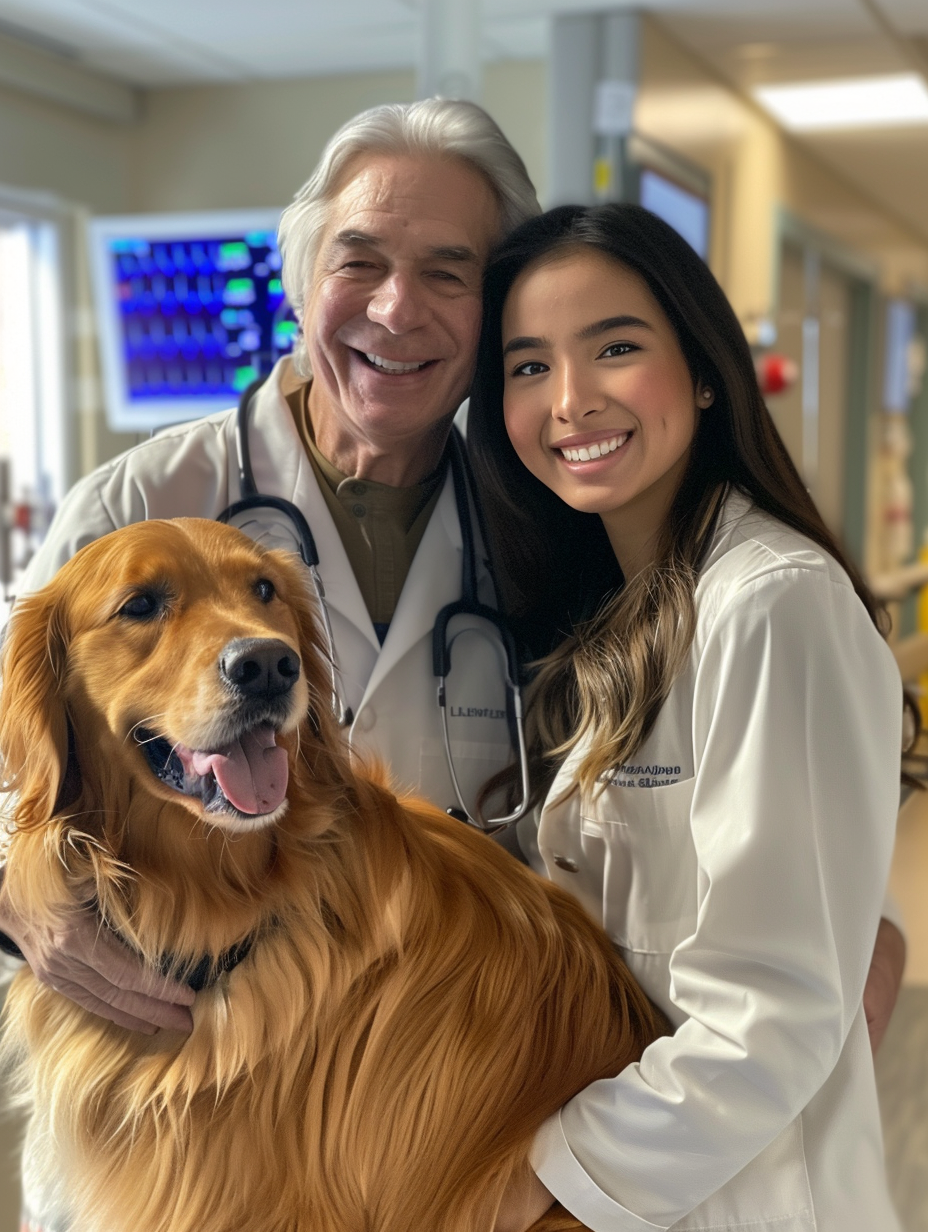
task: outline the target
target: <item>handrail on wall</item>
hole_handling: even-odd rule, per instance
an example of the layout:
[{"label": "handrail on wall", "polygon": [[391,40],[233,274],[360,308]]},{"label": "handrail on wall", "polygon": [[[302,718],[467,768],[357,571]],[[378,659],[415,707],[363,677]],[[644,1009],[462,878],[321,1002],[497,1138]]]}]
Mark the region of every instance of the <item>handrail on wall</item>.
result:
[{"label": "handrail on wall", "polygon": [[912,591],[928,585],[928,564],[918,562],[910,565],[901,567],[895,570],[877,575],[870,579],[870,589],[877,599],[884,602],[904,600]]},{"label": "handrail on wall", "polygon": [[[888,603],[898,603],[914,592],[928,586],[928,563],[918,562],[872,577],[869,582],[872,593],[878,600]],[[928,673],[928,632],[919,631],[902,638],[889,642],[904,682],[916,682],[920,676]]]}]

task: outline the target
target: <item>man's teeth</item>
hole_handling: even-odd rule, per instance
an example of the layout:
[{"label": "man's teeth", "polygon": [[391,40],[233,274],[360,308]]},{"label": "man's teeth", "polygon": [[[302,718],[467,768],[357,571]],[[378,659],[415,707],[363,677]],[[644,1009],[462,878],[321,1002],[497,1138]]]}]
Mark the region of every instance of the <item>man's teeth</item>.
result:
[{"label": "man's teeth", "polygon": [[390,372],[398,372],[403,373],[417,370],[425,366],[426,361],[419,363],[403,363],[386,359],[377,355],[370,353],[365,353],[367,360],[374,365]]},{"label": "man's teeth", "polygon": [[569,448],[562,449],[561,451],[566,460],[574,462],[592,460],[614,451],[628,440],[630,433],[626,432],[608,440],[592,444],[590,446],[573,449]]}]

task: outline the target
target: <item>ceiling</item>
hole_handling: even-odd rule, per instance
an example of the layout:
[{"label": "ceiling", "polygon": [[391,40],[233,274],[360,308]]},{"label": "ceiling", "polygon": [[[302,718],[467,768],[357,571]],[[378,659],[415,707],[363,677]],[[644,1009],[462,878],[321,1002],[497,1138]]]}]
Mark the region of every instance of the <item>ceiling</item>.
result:
[{"label": "ceiling", "polygon": [[[411,67],[417,60],[420,0],[243,0],[129,0],[0,0],[0,34],[37,46],[54,56],[142,89]],[[733,85],[747,93],[755,84],[917,70],[928,80],[928,0],[640,0],[598,5],[590,0],[483,0],[483,54],[487,60],[544,56],[551,14],[603,7],[648,9],[681,41]],[[905,129],[801,135],[801,142],[920,236],[928,239],[928,125]]]},{"label": "ceiling", "polygon": [[[928,0],[811,0],[803,14],[792,0],[777,0],[764,6],[729,0],[707,0],[677,10],[671,20],[677,37],[744,93],[761,84],[918,71],[928,82]],[[794,137],[826,164],[924,240],[928,236],[928,125],[807,133]]]},{"label": "ceiling", "polygon": [[[0,31],[142,88],[411,66],[416,61],[419,0],[263,0],[161,0],[156,7],[147,0],[0,0]],[[711,57],[735,54],[738,47],[780,47],[802,55],[811,63],[818,51],[840,71],[840,55],[829,48],[857,42],[862,53],[876,35],[886,37],[878,22],[888,23],[901,39],[923,39],[928,53],[928,3],[924,0],[877,0],[849,0],[652,0],[597,4],[587,0],[482,0],[486,58],[535,58],[545,53],[547,20],[551,13],[636,6],[662,15],[681,35]]]}]

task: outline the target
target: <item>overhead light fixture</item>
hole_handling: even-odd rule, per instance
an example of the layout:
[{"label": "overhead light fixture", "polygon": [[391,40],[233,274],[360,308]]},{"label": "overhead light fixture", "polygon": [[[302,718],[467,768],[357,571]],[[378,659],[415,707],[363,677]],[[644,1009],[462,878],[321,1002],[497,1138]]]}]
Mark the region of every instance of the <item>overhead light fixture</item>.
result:
[{"label": "overhead light fixture", "polygon": [[915,73],[898,74],[756,87],[753,92],[760,104],[787,128],[796,131],[817,131],[916,124],[928,124],[928,88],[921,76]]}]

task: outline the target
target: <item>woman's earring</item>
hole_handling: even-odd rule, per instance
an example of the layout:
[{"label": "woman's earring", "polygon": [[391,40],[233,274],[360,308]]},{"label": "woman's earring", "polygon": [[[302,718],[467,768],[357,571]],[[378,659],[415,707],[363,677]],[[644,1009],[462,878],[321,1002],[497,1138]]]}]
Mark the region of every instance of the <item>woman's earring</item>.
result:
[{"label": "woman's earring", "polygon": [[711,388],[705,387],[700,392],[699,399],[702,404],[707,407],[714,401],[714,392]]}]

